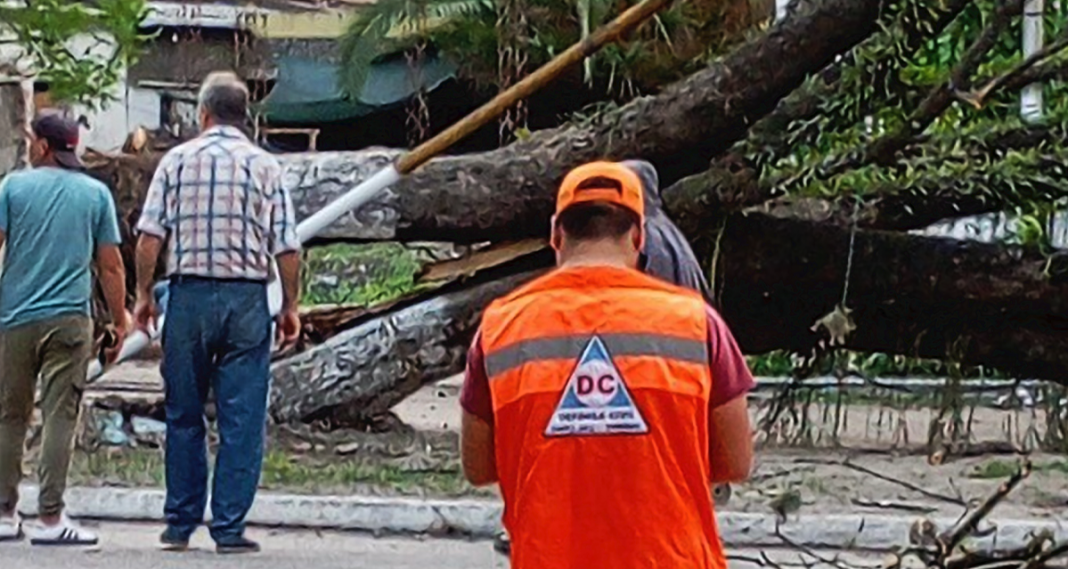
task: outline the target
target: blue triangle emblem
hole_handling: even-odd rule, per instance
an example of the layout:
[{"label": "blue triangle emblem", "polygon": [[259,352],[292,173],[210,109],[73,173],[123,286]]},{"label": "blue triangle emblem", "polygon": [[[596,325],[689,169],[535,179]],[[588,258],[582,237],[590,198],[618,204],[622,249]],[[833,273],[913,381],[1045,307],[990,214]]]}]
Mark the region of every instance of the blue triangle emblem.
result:
[{"label": "blue triangle emblem", "polygon": [[648,427],[629,391],[623,378],[600,337],[594,335],[586,345],[567,383],[545,431],[546,436],[602,435],[607,434],[648,434]]}]

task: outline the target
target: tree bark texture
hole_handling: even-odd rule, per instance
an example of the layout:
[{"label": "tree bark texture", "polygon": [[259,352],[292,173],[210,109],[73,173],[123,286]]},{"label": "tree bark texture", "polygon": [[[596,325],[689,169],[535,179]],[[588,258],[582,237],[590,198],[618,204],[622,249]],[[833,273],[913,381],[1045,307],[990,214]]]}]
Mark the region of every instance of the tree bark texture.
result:
[{"label": "tree bark texture", "polygon": [[[857,327],[844,347],[865,352],[883,352],[929,358],[954,358],[965,364],[993,366],[1018,376],[1068,383],[1068,255],[1062,253],[1052,258],[1010,247],[975,242],[874,231],[856,231],[846,305],[852,308]],[[841,301],[849,257],[850,229],[831,224],[775,218],[761,214],[737,214],[726,220],[716,270],[715,295],[744,352],[759,353],[777,349],[808,351],[821,336],[810,328]],[[697,254],[711,254],[707,248]]]},{"label": "tree bark texture", "polygon": [[[1068,253],[1052,258],[1005,246],[857,229],[846,302],[858,327],[843,345],[849,349],[942,359],[952,358],[964,364],[993,366],[1018,376],[1068,383]],[[362,421],[384,411],[422,386],[424,381],[462,372],[467,347],[485,305],[553,264],[547,248],[477,275],[473,280],[447,287],[384,313],[369,316],[354,327],[301,354],[275,363],[271,414],[275,421],[312,420],[328,415]],[[714,226],[703,231],[709,237],[694,243],[699,258],[711,259],[713,246],[718,240],[714,297],[744,352],[751,354],[786,348],[807,354],[827,333],[812,326],[842,300],[850,248],[850,228],[752,213],[729,216],[721,236]]]},{"label": "tree bark texture", "polygon": [[384,412],[416,391],[426,383],[462,371],[468,346],[478,325],[482,310],[494,299],[505,294],[552,264],[552,256],[544,249],[482,273],[471,279],[448,285],[416,300],[399,304],[387,312],[374,314],[355,322],[353,327],[304,352],[277,362],[272,366],[273,384],[270,402],[270,418],[276,422],[311,421],[328,418],[348,423],[364,421]]}]

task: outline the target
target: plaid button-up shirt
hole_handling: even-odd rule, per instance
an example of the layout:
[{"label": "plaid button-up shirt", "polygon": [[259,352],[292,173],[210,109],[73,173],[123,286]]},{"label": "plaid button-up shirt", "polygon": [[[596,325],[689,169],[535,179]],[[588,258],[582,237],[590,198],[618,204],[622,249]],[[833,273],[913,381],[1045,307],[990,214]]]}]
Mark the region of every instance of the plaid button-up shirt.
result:
[{"label": "plaid button-up shirt", "polygon": [[137,230],[168,240],[168,274],[224,279],[266,280],[270,273],[269,265],[271,256],[301,248],[295,230],[295,212],[289,192],[282,185],[282,167],[276,158],[253,144],[239,129],[227,126],[217,126],[207,130],[199,137],[172,149],[162,159],[151,182]]}]

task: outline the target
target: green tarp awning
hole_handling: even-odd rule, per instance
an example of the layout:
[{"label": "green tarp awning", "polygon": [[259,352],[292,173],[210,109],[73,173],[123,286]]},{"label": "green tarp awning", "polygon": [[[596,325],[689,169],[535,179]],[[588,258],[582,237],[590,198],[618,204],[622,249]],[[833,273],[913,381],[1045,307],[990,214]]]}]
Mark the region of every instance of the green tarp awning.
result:
[{"label": "green tarp awning", "polygon": [[335,64],[305,57],[285,56],[277,59],[278,72],[276,84],[266,99],[261,103],[260,110],[270,123],[301,124],[324,123],[356,118],[405,101],[417,92],[412,80],[418,75],[425,90],[430,91],[454,76],[455,68],[449,62],[429,54],[424,59],[419,74],[413,73],[405,57],[393,57],[373,64],[360,97],[354,101],[344,95],[337,81],[337,68]]}]

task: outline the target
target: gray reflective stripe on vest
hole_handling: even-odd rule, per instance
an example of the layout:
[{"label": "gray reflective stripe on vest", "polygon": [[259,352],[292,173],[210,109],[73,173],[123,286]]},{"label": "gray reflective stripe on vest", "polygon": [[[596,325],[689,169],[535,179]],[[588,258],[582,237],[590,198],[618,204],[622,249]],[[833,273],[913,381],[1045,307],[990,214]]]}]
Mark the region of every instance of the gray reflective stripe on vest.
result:
[{"label": "gray reflective stripe on vest", "polygon": [[[654,333],[608,333],[599,335],[611,356],[653,356],[693,363],[708,363],[709,359],[707,341],[692,340]],[[578,359],[593,335],[579,335],[525,340],[485,355],[485,366],[488,377],[492,378],[511,369],[533,361],[556,359]]]}]

